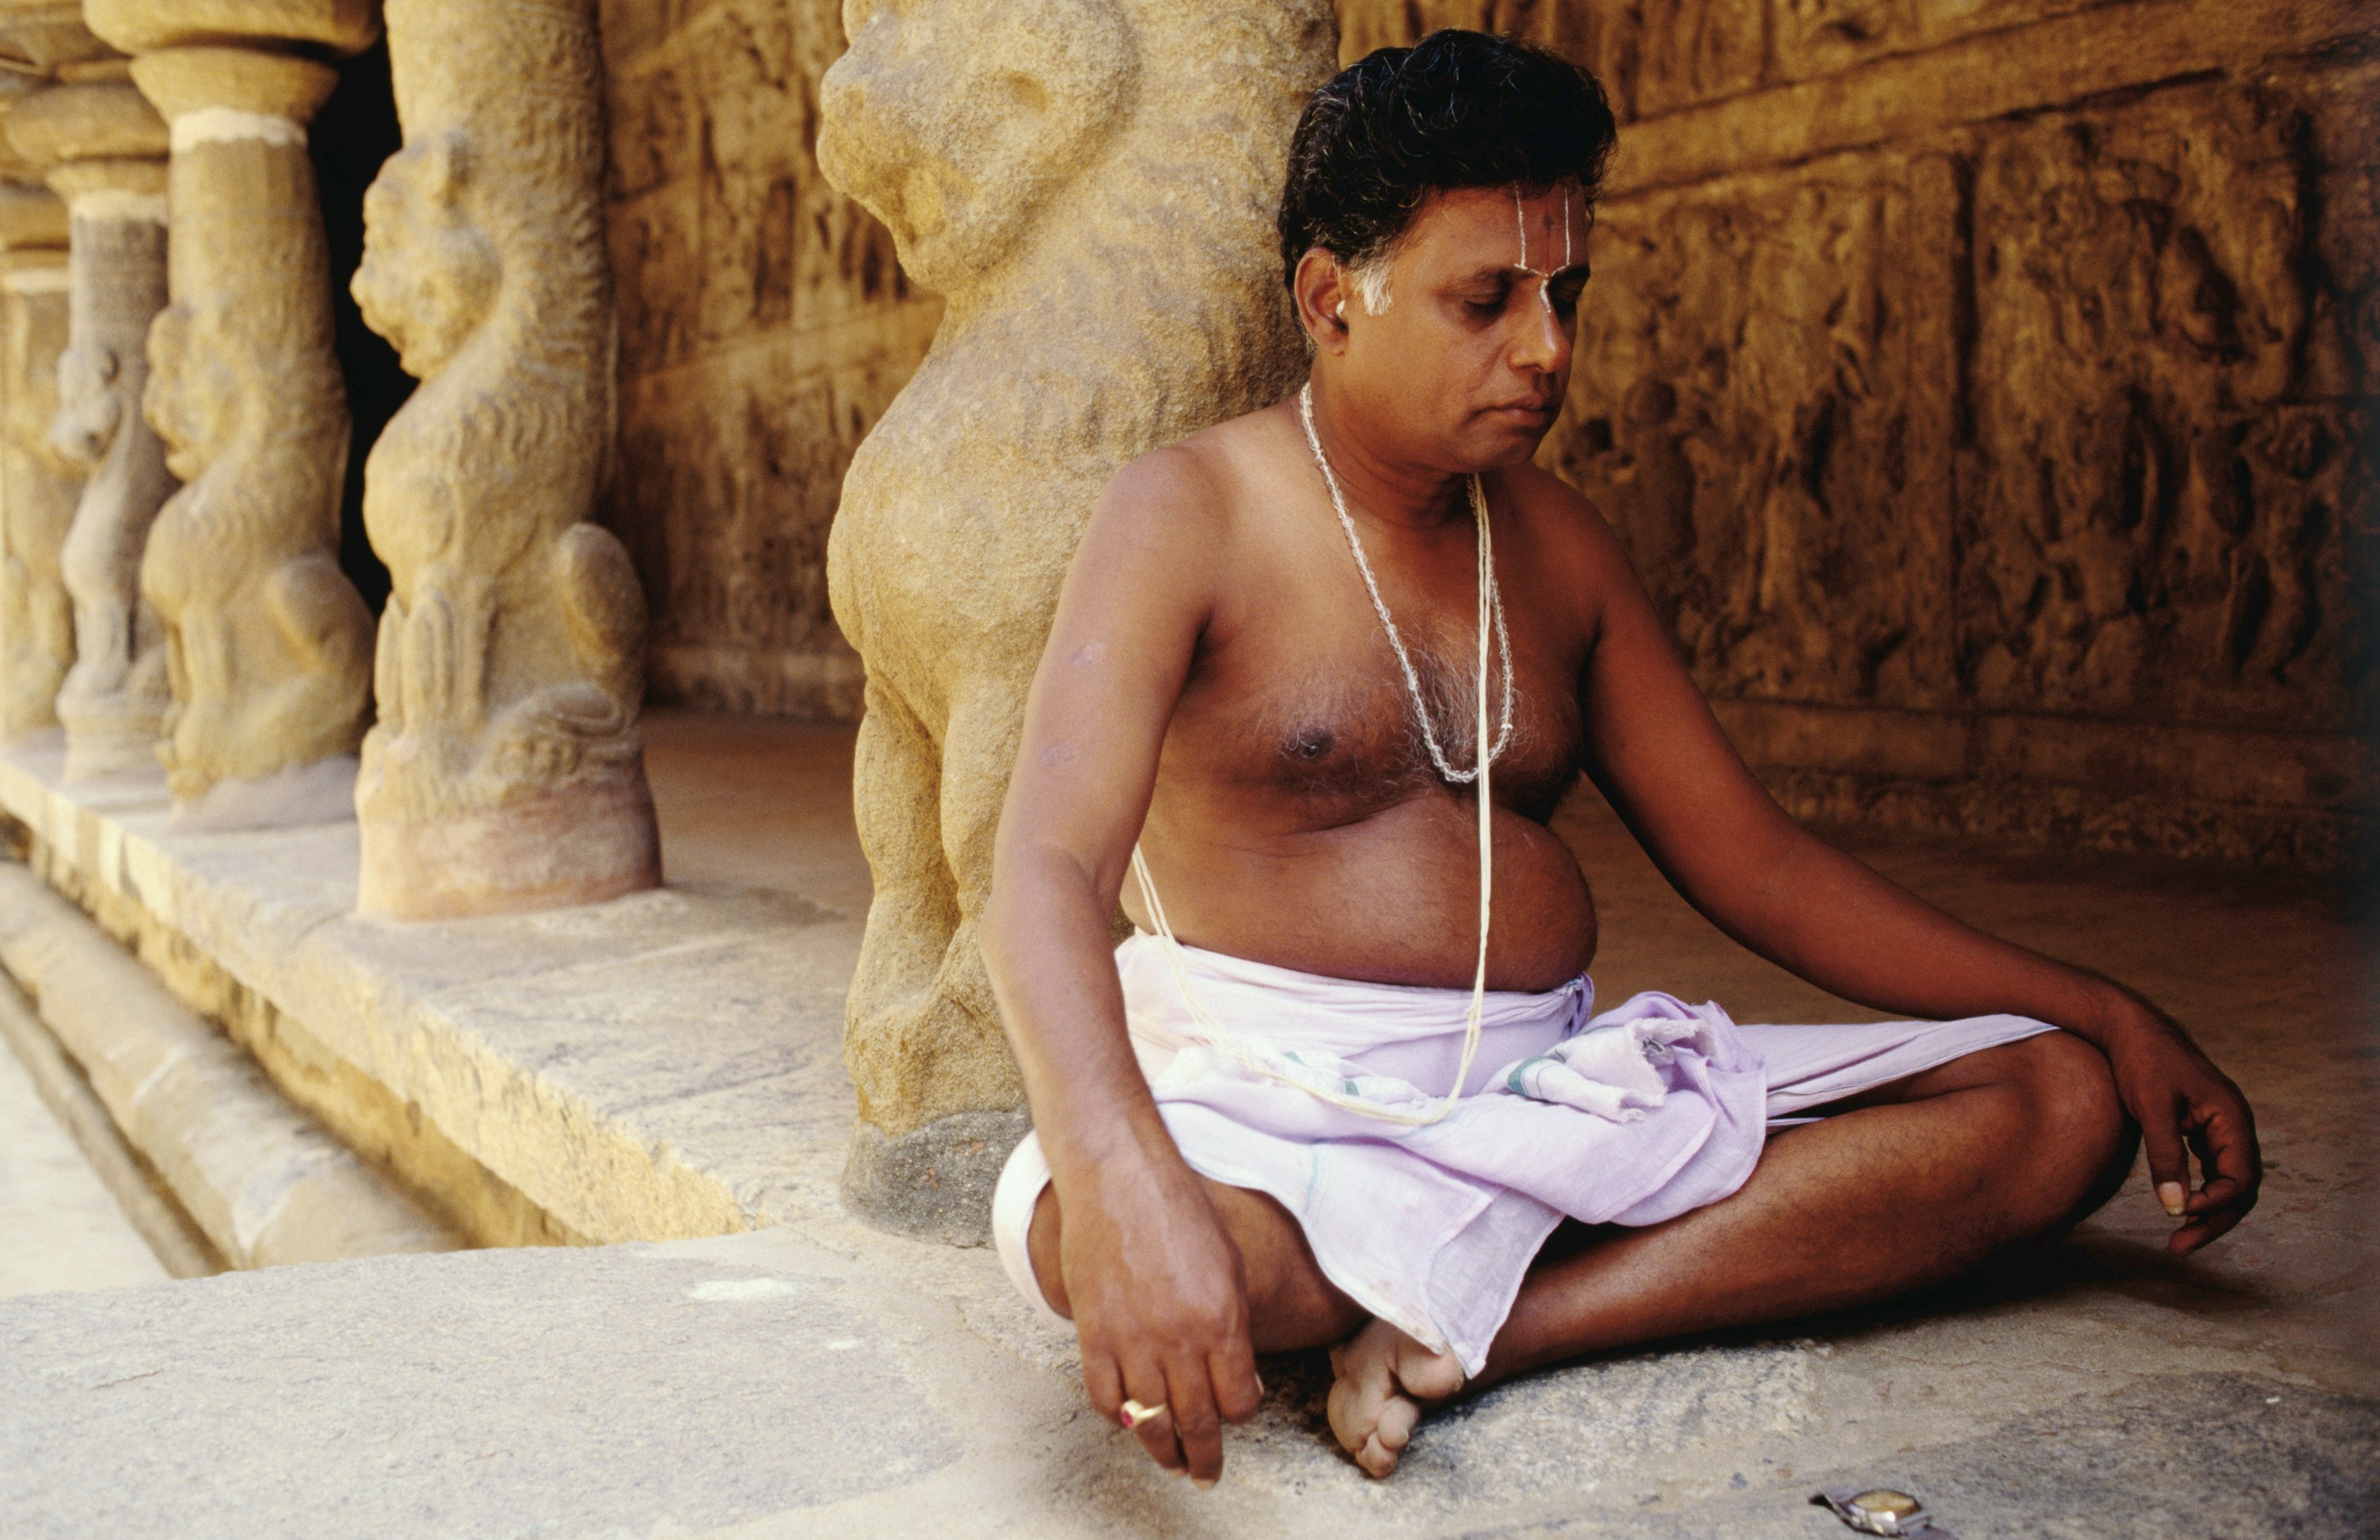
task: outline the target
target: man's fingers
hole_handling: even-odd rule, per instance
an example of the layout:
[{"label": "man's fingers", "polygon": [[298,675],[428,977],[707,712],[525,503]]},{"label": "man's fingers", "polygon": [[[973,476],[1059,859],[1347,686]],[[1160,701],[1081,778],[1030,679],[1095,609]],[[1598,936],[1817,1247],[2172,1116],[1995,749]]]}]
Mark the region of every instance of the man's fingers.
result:
[{"label": "man's fingers", "polygon": [[1185,1466],[1176,1432],[1167,1377],[1162,1367],[1155,1359],[1135,1361],[1124,1368],[1123,1381],[1129,1399],[1144,1409],[1164,1409],[1134,1425],[1130,1417],[1120,1408],[1118,1423],[1128,1427],[1154,1461],[1166,1469],[1179,1473]]},{"label": "man's fingers", "polygon": [[2187,1196],[2188,1220],[2169,1239],[2169,1247],[2178,1257],[2189,1255],[2233,1229],[2254,1205],[2261,1178],[2261,1158],[2244,1104],[2235,1108],[2220,1103],[2192,1108],[2187,1132],[2188,1142],[2199,1163],[2202,1189]]},{"label": "man's fingers", "polygon": [[1245,1423],[1262,1407],[1263,1386],[1256,1367],[1253,1351],[1245,1339],[1236,1339],[1209,1356],[1208,1370],[1218,1410],[1225,1421],[1233,1424]]},{"label": "man's fingers", "polygon": [[2217,1179],[2239,1184],[2247,1194],[2251,1204],[2261,1181],[2261,1153],[2253,1132],[2252,1117],[2243,1105],[2236,1111],[2217,1105],[2203,1116],[2202,1174],[2211,1184]]},{"label": "man's fingers", "polygon": [[1083,1377],[1087,1400],[1100,1417],[1111,1423],[1118,1421],[1122,1401],[1124,1398],[1120,1369],[1111,1356],[1102,1352],[1095,1352],[1086,1348],[1082,1353]]},{"label": "man's fingers", "polygon": [[2223,1235],[2237,1225],[2244,1211],[2235,1209],[2211,1212],[2193,1218],[2176,1231],[2168,1240],[2169,1248],[2176,1256],[2186,1256]]},{"label": "man's fingers", "polygon": [[2175,1103],[2169,1096],[2157,1096],[2135,1112],[2157,1198],[2169,1216],[2181,1217],[2189,1192],[2189,1168],[2181,1133],[2177,1122]]},{"label": "man's fingers", "polygon": [[1221,1423],[1204,1364],[1184,1360],[1169,1365],[1170,1407],[1174,1434],[1189,1474],[1200,1486],[1211,1486],[1220,1479],[1222,1468]]},{"label": "man's fingers", "polygon": [[2206,1218],[2216,1212],[2228,1212],[2242,1216],[2253,1202],[2252,1191],[2243,1182],[2229,1177],[2218,1175],[2208,1181],[2201,1191],[2192,1194],[2188,1203],[2190,1217],[2194,1219]]}]

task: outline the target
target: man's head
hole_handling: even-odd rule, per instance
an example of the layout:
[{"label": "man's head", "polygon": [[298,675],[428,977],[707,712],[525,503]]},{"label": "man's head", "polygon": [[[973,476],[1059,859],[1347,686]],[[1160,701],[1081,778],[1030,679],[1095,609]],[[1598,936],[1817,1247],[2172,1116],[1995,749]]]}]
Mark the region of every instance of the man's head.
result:
[{"label": "man's head", "polygon": [[1331,387],[1428,463],[1459,471],[1525,459],[1550,426],[1568,382],[1574,311],[1586,277],[1585,237],[1617,122],[1593,75],[1524,42],[1445,30],[1410,49],[1382,49],[1342,72],[1313,97],[1296,127],[1278,223],[1286,278]]}]

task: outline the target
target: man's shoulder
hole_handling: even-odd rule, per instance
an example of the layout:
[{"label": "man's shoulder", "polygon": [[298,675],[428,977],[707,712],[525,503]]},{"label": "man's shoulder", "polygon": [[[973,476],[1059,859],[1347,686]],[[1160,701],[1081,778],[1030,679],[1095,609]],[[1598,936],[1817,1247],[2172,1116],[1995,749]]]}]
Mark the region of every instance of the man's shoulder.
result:
[{"label": "man's shoulder", "polygon": [[1599,508],[1582,491],[1555,474],[1533,463],[1524,463],[1496,471],[1496,484],[1503,491],[1512,506],[1537,539],[1586,554],[1618,551],[1617,537]]},{"label": "man's shoulder", "polygon": [[1154,518],[1184,522],[1208,536],[1225,533],[1251,479],[1251,460],[1277,427],[1265,420],[1277,408],[1266,407],[1212,425],[1176,443],[1151,450],[1123,466],[1108,483],[1100,497],[1101,517]]}]

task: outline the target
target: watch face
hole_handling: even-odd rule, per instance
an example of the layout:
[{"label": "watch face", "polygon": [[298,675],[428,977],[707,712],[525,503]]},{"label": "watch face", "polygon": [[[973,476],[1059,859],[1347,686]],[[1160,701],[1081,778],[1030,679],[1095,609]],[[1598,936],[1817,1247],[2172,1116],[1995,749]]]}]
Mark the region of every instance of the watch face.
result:
[{"label": "watch face", "polygon": [[1851,1505],[1864,1514],[1900,1519],[1913,1516],[1923,1506],[1911,1495],[1889,1489],[1874,1489],[1857,1495],[1851,1499]]}]

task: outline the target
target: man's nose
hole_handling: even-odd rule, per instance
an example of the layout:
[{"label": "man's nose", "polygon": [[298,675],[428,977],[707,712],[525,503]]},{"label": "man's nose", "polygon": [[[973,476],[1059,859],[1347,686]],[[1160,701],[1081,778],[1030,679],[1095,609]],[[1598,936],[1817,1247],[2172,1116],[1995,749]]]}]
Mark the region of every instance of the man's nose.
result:
[{"label": "man's nose", "polygon": [[1560,372],[1567,364],[1572,343],[1572,333],[1551,303],[1544,280],[1538,280],[1531,292],[1515,308],[1520,313],[1516,323],[1519,331],[1511,359],[1516,369],[1544,372]]}]

